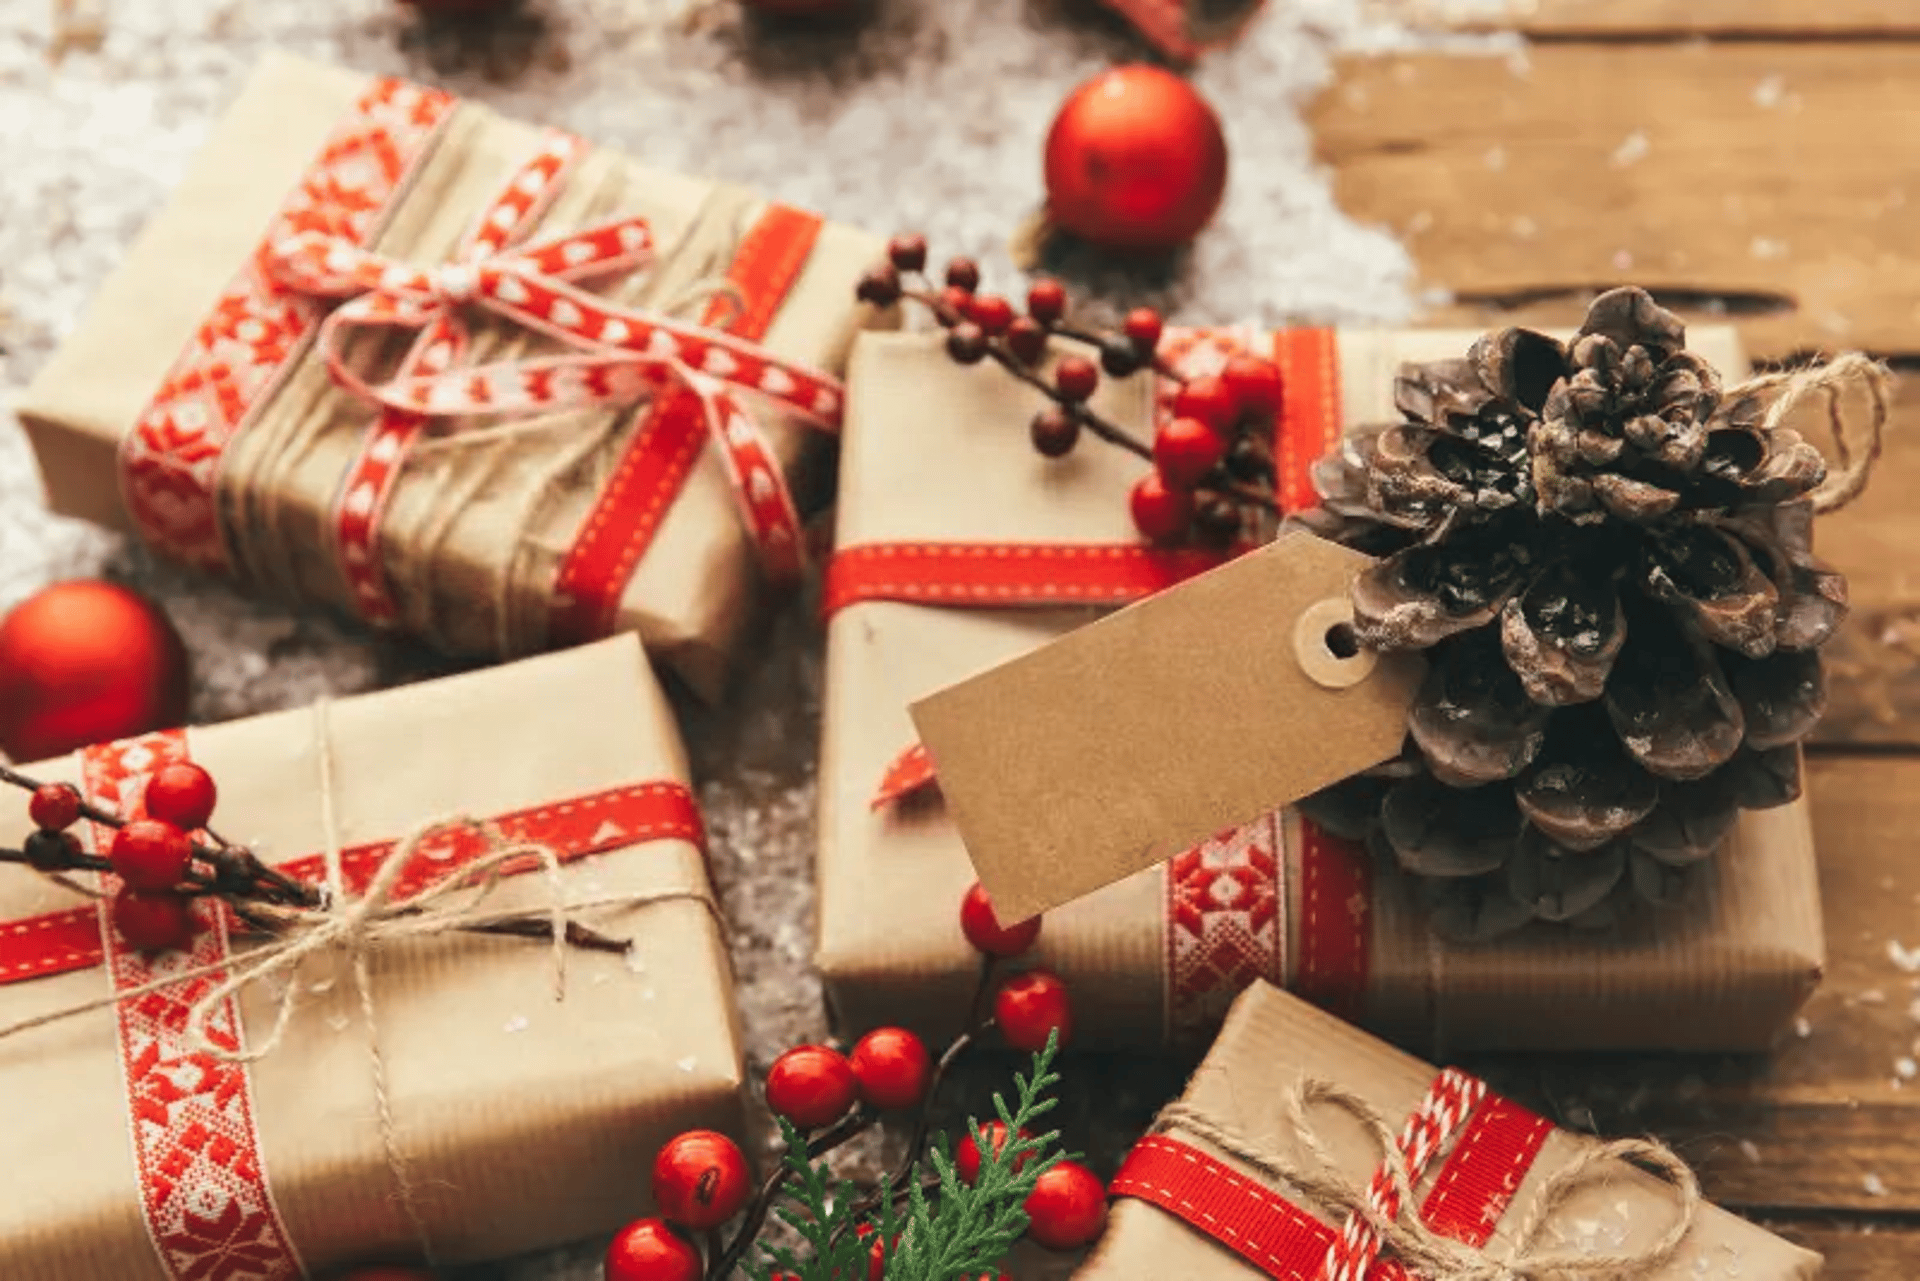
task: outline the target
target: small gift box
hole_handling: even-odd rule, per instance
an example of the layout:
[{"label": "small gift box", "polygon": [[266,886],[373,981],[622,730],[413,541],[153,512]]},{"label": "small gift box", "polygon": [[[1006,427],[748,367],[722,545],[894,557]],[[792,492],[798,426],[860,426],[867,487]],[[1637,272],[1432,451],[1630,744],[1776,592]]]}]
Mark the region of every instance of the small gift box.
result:
[{"label": "small gift box", "polygon": [[1363,1276],[1448,1278],[1586,1276],[1802,1281],[1820,1274],[1822,1259],[1700,1199],[1693,1178],[1667,1150],[1641,1140],[1610,1144],[1566,1133],[1455,1069],[1438,1072],[1266,984],[1257,984],[1239,998],[1188,1089],[1126,1158],[1109,1187],[1115,1200],[1102,1244],[1078,1276],[1096,1281],[1181,1277],[1184,1281],[1216,1281],[1263,1276],[1293,1281]]},{"label": "small gift box", "polygon": [[456,656],[507,657],[637,629],[650,652],[711,698],[751,616],[758,580],[792,580],[804,557],[800,523],[842,408],[838,374],[854,332],[875,314],[853,298],[856,278],[879,254],[874,238],[728,186],[653,170],[558,132],[531,129],[439,91],[272,56],[260,67],[164,209],[18,406],[56,511],[136,533],[166,556],[415,633]]},{"label": "small gift box", "polygon": [[[93,804],[122,816],[139,810],[146,776],[168,762],[191,759],[212,773],[220,792],[210,826],[297,880],[331,887],[322,904],[282,935],[241,931],[203,900],[191,948],[151,956],[131,949],[101,908],[19,867],[0,867],[0,1077],[15,1106],[0,1134],[0,1252],[9,1281],[146,1281],[223,1276],[282,1281],[360,1262],[479,1260],[594,1235],[643,1213],[652,1154],[671,1135],[696,1126],[739,1132],[742,1071],[727,963],[704,865],[702,829],[672,719],[635,639],[624,637],[497,669],[208,728],[158,734],[26,768],[31,777],[75,783]],[[471,931],[483,913],[549,928],[554,911],[612,945],[604,950]],[[30,829],[24,791],[0,792],[0,827],[14,843]],[[83,821],[76,830],[100,850],[108,833]],[[467,883],[499,874],[490,895]]]},{"label": "small gift box", "polygon": [[[818,959],[834,1009],[848,1031],[897,1022],[944,1036],[961,1021],[978,964],[959,927],[958,904],[975,874],[950,809],[930,779],[907,708],[919,698],[1031,650],[1215,562],[1201,554],[1147,550],[1130,525],[1126,495],[1143,464],[1091,440],[1060,461],[1036,455],[1026,429],[1043,398],[993,366],[955,366],[933,337],[866,335],[855,350],[835,557],[826,576],[829,625],[821,775]],[[1077,994],[1078,1043],[1135,1046],[1206,1033],[1247,983],[1266,978],[1406,1043],[1489,1048],[1760,1048],[1789,1021],[1818,981],[1824,953],[1808,817],[1801,804],[1750,813],[1678,907],[1626,916],[1604,931],[1537,924],[1488,944],[1452,943],[1434,933],[1418,886],[1391,865],[1280,811],[1046,913],[1033,961],[1063,973]],[[1274,357],[1283,372],[1286,397],[1274,453],[1281,505],[1295,511],[1313,501],[1308,469],[1353,425],[1392,418],[1393,375],[1402,363],[1458,355],[1473,336],[1456,332],[1294,329],[1270,335],[1169,333],[1161,356],[1200,373],[1241,347]],[[1262,663],[1267,636],[1287,630],[1256,618],[1233,657],[1198,658],[1177,642],[1088,676],[1115,689],[1171,672],[1206,680],[1193,664]],[[1129,729],[1078,744],[1090,789],[1190,709],[1171,704]],[[1165,408],[1166,390],[1139,376],[1104,382],[1093,408],[1139,437]],[[1273,721],[1274,695],[1181,725],[1232,746],[1255,716]],[[1028,723],[1032,703],[1001,701],[969,739],[990,762],[1000,734]],[[1731,331],[1696,330],[1693,344],[1726,369],[1744,366]],[[1029,860],[1054,874],[1084,855],[1068,838]],[[1065,771],[1033,785],[1064,799],[1082,791]],[[1259,566],[1272,548],[1188,586]],[[1049,720],[1068,735],[1096,708]],[[1203,804],[1213,797],[1208,779],[1181,780]],[[1115,799],[1115,822],[1144,819]]]}]

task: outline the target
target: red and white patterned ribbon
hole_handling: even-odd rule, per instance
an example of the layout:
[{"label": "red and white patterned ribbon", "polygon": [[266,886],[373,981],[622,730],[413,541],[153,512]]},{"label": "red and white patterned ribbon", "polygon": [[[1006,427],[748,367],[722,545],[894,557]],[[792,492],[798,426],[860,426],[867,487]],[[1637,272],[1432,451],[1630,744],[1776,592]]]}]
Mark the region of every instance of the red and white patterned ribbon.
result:
[{"label": "red and white patterned ribbon", "polygon": [[[733,335],[656,312],[620,306],[577,286],[578,281],[630,271],[651,261],[656,245],[646,220],[629,217],[529,245],[522,242],[584,144],[562,134],[553,134],[488,207],[458,261],[428,268],[392,261],[350,241],[315,232],[296,232],[267,246],[266,267],[276,281],[305,296],[343,300],[319,328],[318,349],[336,383],[386,410],[341,492],[341,557],[362,608],[377,621],[390,621],[394,613],[377,568],[373,534],[400,462],[428,419],[516,416],[625,405],[647,397],[691,398],[727,470],[742,518],[775,578],[793,577],[802,565],[801,523],[775,455],[741,398],[763,398],[824,431],[838,430],[844,398],[839,381]],[[571,350],[515,360],[466,364],[470,340],[463,317],[468,308],[491,314]],[[382,382],[369,381],[348,355],[352,335],[370,328],[403,328],[420,334],[399,369]]]}]

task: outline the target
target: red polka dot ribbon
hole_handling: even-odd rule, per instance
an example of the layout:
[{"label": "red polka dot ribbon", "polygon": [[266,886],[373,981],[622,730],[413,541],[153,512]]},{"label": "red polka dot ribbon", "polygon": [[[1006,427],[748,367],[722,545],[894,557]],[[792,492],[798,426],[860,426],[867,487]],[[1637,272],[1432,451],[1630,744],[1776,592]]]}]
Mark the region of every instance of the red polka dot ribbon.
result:
[{"label": "red polka dot ribbon", "polygon": [[[1337,1230],[1269,1187],[1197,1147],[1170,1135],[1155,1135],[1137,1144],[1110,1185],[1110,1194],[1150,1203],[1241,1256],[1264,1276],[1289,1281],[1415,1281],[1401,1263],[1382,1257],[1382,1241],[1364,1217],[1352,1213]],[[1431,1230],[1478,1249],[1488,1243],[1553,1128],[1542,1118],[1493,1094],[1477,1079],[1450,1068],[1440,1073],[1398,1137],[1395,1156],[1410,1184],[1418,1185],[1444,1151],[1438,1175],[1418,1211]],[[1404,1211],[1389,1169],[1383,1165],[1370,1179],[1366,1195],[1368,1210],[1389,1221]]]}]

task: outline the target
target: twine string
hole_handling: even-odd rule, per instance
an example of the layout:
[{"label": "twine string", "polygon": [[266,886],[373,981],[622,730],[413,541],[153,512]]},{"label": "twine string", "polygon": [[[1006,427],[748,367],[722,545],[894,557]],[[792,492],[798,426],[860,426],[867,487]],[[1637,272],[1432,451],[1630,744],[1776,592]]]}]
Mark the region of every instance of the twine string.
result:
[{"label": "twine string", "polygon": [[[1760,374],[1725,391],[1722,403],[1731,403],[1745,397],[1773,395],[1760,428],[1764,436],[1781,429],[1801,407],[1816,398],[1823,399],[1837,464],[1809,496],[1815,514],[1839,511],[1861,496],[1882,453],[1885,430],[1891,411],[1893,376],[1887,367],[1856,351],[1803,369]],[[1866,398],[1865,442],[1855,442],[1853,418],[1847,411],[1846,394],[1857,388]]]},{"label": "twine string", "polygon": [[[1431,1230],[1411,1208],[1418,1204],[1390,1122],[1368,1099],[1330,1081],[1302,1078],[1282,1098],[1282,1122],[1310,1159],[1304,1163],[1266,1148],[1183,1099],[1162,1110],[1153,1128],[1155,1134],[1177,1129],[1200,1138],[1274,1181],[1290,1185],[1329,1218],[1349,1216],[1366,1222],[1389,1252],[1426,1281],[1537,1281],[1568,1274],[1622,1281],[1653,1277],[1674,1257],[1689,1235],[1702,1203],[1697,1177],[1668,1147],[1646,1140],[1623,1140],[1589,1145],[1542,1184],[1518,1230],[1512,1255],[1502,1262]],[[1549,1250],[1543,1240],[1556,1213],[1578,1192],[1615,1176],[1618,1162],[1630,1162],[1661,1179],[1673,1192],[1673,1221],[1658,1239],[1641,1248],[1604,1253]],[[1313,1107],[1331,1107],[1358,1122],[1383,1156],[1380,1165],[1397,1193],[1398,1212],[1390,1218],[1372,1206],[1366,1184],[1346,1176],[1307,1115]]]}]

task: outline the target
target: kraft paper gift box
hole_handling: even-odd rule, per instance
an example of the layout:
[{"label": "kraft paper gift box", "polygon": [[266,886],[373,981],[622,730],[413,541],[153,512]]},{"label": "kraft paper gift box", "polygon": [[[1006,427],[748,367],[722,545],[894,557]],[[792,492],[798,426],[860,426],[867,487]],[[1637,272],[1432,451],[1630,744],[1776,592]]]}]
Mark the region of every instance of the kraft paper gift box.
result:
[{"label": "kraft paper gift box", "polygon": [[[1441,1073],[1263,982],[1241,995],[1186,1092],[1127,1157],[1109,1188],[1115,1199],[1104,1238],[1078,1276],[1089,1281],[1228,1281],[1261,1276],[1303,1281],[1326,1275],[1408,1276],[1389,1247],[1374,1271],[1346,1256],[1350,1270],[1321,1272],[1331,1252],[1366,1233],[1282,1174],[1327,1178],[1362,1193],[1385,1154],[1354,1111],[1319,1102],[1289,1113],[1287,1095],[1308,1099],[1307,1083],[1332,1085],[1378,1114],[1410,1163],[1413,1200],[1397,1210],[1401,1225],[1417,1217],[1437,1236],[1481,1252],[1489,1264],[1552,1255],[1576,1260],[1564,1275],[1585,1275],[1577,1259],[1602,1255],[1642,1259],[1641,1266],[1606,1273],[1655,1281],[1738,1278],[1742,1281],[1802,1281],[1819,1276],[1822,1259],[1716,1207],[1699,1201],[1675,1249],[1659,1261],[1646,1256],[1683,1222],[1677,1188],[1612,1156],[1587,1165],[1600,1141],[1566,1133],[1458,1072]],[[1296,1117],[1326,1146],[1326,1164],[1307,1149]],[[1549,1208],[1540,1200],[1557,1179],[1567,1194]],[[1520,1239],[1537,1210],[1542,1227],[1529,1245]],[[1361,1198],[1383,1211],[1378,1190]]]},{"label": "kraft paper gift box", "polygon": [[[1804,804],[1749,814],[1680,909],[1634,916],[1601,933],[1539,924],[1490,945],[1451,945],[1431,932],[1414,883],[1341,843],[1314,837],[1290,811],[1208,842],[1180,857],[1048,912],[1031,962],[1059,970],[1075,989],[1078,1045],[1134,1047],[1205,1034],[1237,991],[1260,977],[1280,983],[1405,1044],[1462,1049],[1758,1049],[1789,1021],[1819,980],[1824,953],[1808,817]],[[1070,578],[1087,548],[1136,547],[1126,497],[1142,463],[1089,437],[1064,461],[1038,456],[1026,428],[1043,398],[993,366],[957,367],[933,337],[864,335],[852,361],[835,559],[827,574],[828,636],[820,804],[818,960],[834,1012],[849,1033],[890,1022],[948,1035],[961,1023],[979,967],[958,926],[958,904],[976,872],[937,790],[876,808],[872,802],[891,763],[917,739],[908,708],[915,700],[1039,647],[1100,615],[1094,608],[984,608],[899,589],[954,572],[928,545],[1022,545]],[[1346,426],[1392,418],[1392,379],[1401,362],[1457,356],[1476,335],[1445,331],[1300,330],[1240,339],[1279,358],[1288,387],[1277,459],[1281,494],[1307,502],[1306,470]],[[1094,404],[1112,421],[1147,437],[1156,390],[1138,377],[1104,383]],[[1694,330],[1691,345],[1735,377],[1746,365],[1728,328]],[[1090,744],[1084,767],[1092,776],[1125,742]],[[1182,359],[1205,359],[1205,342]]]},{"label": "kraft paper gift box", "polygon": [[[181,1024],[207,984],[177,988],[0,1037],[0,1084],[15,1102],[0,1136],[0,1269],[10,1281],[160,1281],[177,1276],[297,1277],[356,1262],[487,1259],[606,1232],[646,1211],[646,1171],[660,1143],[688,1127],[739,1131],[742,1067],[730,982],[676,728],[636,641],[629,636],[481,672],[222,725],[155,736],[30,767],[32,777],[72,781],[122,813],[156,763],[183,754],[207,767],[219,785],[214,829],[313,880],[332,825],[350,887],[417,826],[455,815],[496,821],[507,839],[544,844],[562,858],[561,902],[603,901],[573,918],[631,946],[629,954],[567,948],[563,1000],[556,1000],[554,948],[544,939],[457,934],[388,940],[371,955],[372,1027],[359,1002],[350,956],[335,948],[246,986],[209,1026],[264,1056],[242,1069],[189,1047]],[[0,1027],[85,1004],[194,962],[244,961],[256,944],[203,931],[193,951],[147,963],[103,932],[93,907],[20,867],[0,867]],[[420,845],[401,889],[443,876],[474,848],[455,832]],[[533,869],[501,884],[498,902],[539,913],[555,902],[545,874]],[[18,838],[29,829],[24,791],[0,794],[0,830]],[[301,998],[278,1044],[269,1044],[281,994],[291,980]],[[386,1156],[377,1085],[383,1084],[396,1160]]]},{"label": "kraft paper gift box", "polygon": [[[55,511],[138,534],[171,558],[417,635],[456,657],[514,656],[628,630],[707,698],[718,694],[765,579],[792,577],[801,545],[794,513],[820,498],[847,346],[862,323],[886,320],[853,298],[857,276],[881,254],[878,239],[723,185],[648,168],[614,152],[552,135],[440,92],[272,55],[257,70],[180,185],[19,405]],[[341,384],[328,351],[357,379],[431,412],[426,421]],[[434,315],[459,316],[471,335],[464,349],[432,331]],[[368,324],[327,334],[320,321],[340,301]],[[468,270],[407,277],[407,270],[458,262]],[[431,393],[400,376],[441,372]],[[304,237],[305,274],[289,271]]]}]

